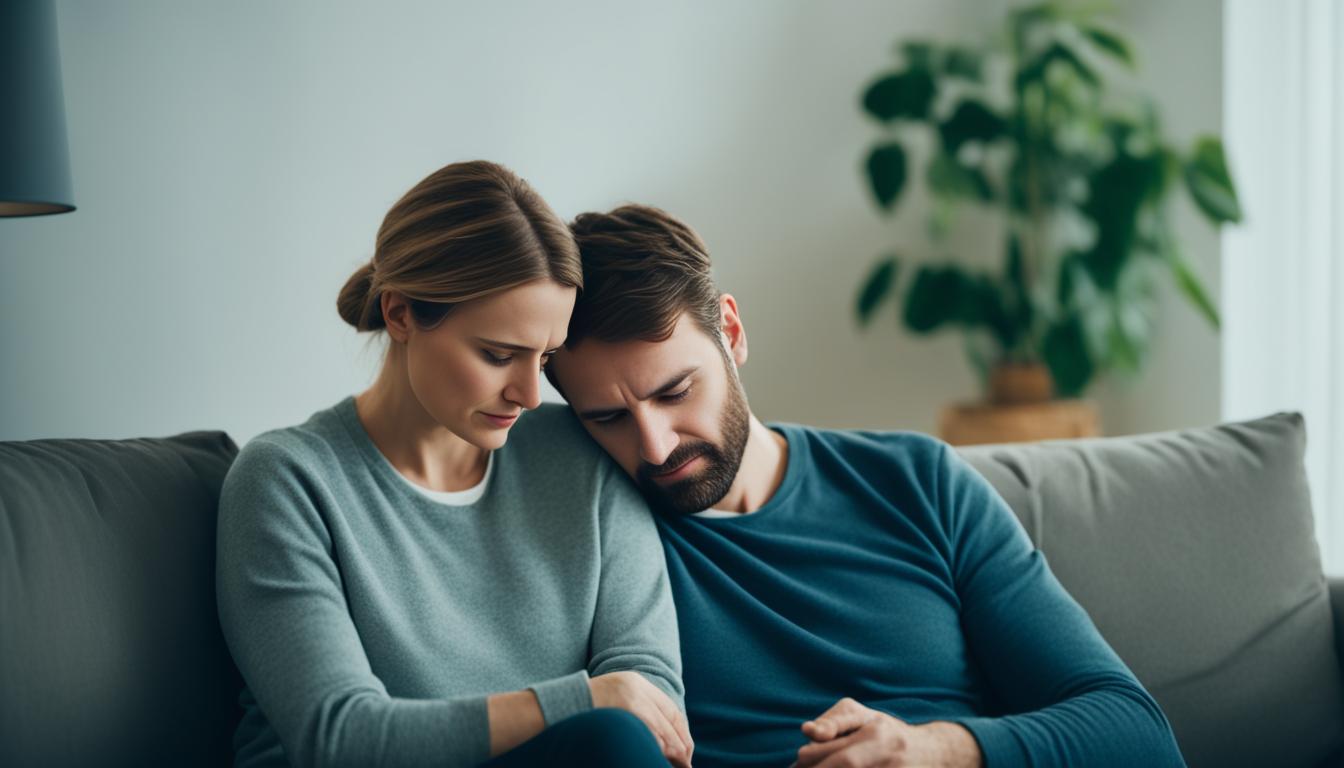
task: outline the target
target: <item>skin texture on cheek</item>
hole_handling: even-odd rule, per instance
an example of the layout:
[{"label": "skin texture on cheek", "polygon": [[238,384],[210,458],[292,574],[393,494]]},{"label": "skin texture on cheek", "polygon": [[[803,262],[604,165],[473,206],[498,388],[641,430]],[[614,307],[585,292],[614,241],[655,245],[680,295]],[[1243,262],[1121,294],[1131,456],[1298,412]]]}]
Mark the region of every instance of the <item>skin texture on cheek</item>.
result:
[{"label": "skin texture on cheek", "polygon": [[[665,514],[682,515],[701,511],[722,500],[736,477],[750,432],[750,412],[729,357],[697,328],[680,328],[665,342],[586,343],[561,355],[556,375],[580,411],[596,404],[600,408],[626,406],[631,409],[607,425],[584,419],[584,427],[636,482],[653,508]],[[666,383],[689,366],[696,371],[690,377],[689,397],[668,403],[667,398],[651,397],[641,402],[632,399]],[[675,481],[656,477],[680,466],[694,458],[693,475]]]},{"label": "skin texture on cheek", "polygon": [[[479,300],[459,305],[435,329],[414,331],[407,343],[407,373],[411,389],[430,418],[463,440],[490,451],[504,444],[510,427],[494,425],[484,414],[509,416],[538,405],[540,362],[544,353],[563,342],[576,290],[550,281],[537,281]],[[482,338],[528,348],[524,351],[497,349],[481,342]],[[507,361],[498,366],[487,359],[487,352]]]}]

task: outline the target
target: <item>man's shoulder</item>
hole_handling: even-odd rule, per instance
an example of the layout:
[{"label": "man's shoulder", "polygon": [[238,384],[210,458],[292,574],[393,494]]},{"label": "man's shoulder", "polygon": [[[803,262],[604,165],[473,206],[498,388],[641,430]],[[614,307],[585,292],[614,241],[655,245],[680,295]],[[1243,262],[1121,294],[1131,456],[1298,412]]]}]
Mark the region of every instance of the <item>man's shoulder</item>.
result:
[{"label": "man's shoulder", "polygon": [[813,453],[821,452],[861,461],[889,461],[912,466],[936,466],[948,445],[937,437],[913,430],[851,429],[824,428],[784,422],[769,425],[789,438],[791,446],[796,443]]}]

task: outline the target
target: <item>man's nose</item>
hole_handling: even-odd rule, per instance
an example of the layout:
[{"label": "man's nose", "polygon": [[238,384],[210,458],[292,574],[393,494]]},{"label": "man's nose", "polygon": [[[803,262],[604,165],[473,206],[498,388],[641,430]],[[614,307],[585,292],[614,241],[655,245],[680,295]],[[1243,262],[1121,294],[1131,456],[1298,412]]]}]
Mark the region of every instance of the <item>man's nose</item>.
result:
[{"label": "man's nose", "polygon": [[671,453],[677,446],[679,441],[668,420],[655,414],[648,414],[638,418],[638,425],[640,444],[640,456],[643,461],[653,466],[659,466],[666,462]]}]

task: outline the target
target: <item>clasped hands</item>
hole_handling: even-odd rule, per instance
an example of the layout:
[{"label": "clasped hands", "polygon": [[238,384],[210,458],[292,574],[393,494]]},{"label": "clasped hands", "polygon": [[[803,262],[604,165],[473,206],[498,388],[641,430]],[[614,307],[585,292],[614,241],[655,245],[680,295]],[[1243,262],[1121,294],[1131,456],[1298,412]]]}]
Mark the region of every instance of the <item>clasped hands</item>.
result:
[{"label": "clasped hands", "polygon": [[815,720],[804,722],[801,731],[812,741],[800,749],[793,768],[859,768],[931,767],[983,768],[983,756],[975,739],[965,727],[954,723],[941,721],[912,725],[890,715],[864,706],[851,698],[843,698]]},{"label": "clasped hands", "polygon": [[[801,729],[811,742],[799,750],[795,768],[983,768],[983,757],[977,742],[967,729],[955,723],[940,721],[912,725],[890,715],[864,706],[846,696],[816,719],[803,723]],[[694,747],[685,718],[667,696],[637,673],[619,672],[600,676],[590,681],[595,706],[614,706],[632,712],[648,725],[670,763],[677,768],[688,768]]]}]

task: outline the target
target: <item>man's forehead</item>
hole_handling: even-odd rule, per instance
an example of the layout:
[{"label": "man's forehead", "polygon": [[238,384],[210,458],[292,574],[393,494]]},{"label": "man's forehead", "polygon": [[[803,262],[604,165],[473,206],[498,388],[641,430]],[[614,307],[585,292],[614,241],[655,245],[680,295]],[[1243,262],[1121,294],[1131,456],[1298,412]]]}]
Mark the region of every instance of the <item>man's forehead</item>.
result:
[{"label": "man's forehead", "polygon": [[561,351],[557,373],[572,403],[581,409],[590,405],[609,405],[608,400],[624,400],[626,396],[641,396],[667,384],[670,377],[702,367],[714,352],[711,341],[702,333],[683,334],[674,332],[668,339],[660,341],[633,340],[620,342],[607,342],[587,338],[573,349]]}]

